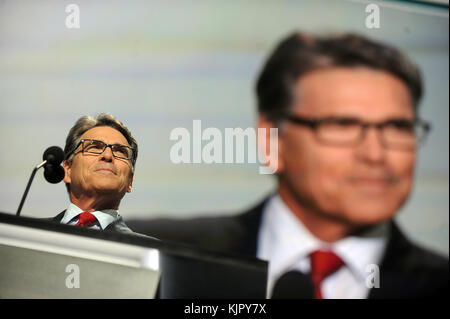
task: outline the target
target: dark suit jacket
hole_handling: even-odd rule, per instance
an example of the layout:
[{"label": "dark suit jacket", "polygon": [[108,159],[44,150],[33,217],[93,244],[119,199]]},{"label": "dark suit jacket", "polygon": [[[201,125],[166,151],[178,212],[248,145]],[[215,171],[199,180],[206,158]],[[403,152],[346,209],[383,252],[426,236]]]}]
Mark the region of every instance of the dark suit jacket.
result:
[{"label": "dark suit jacket", "polygon": [[[446,297],[448,293],[449,268],[448,259],[418,246],[410,241],[401,231],[395,223],[391,222],[391,232],[386,250],[380,266],[380,288],[372,288],[368,298],[423,298]],[[211,217],[203,217],[186,220],[163,219],[149,220],[131,220],[127,223],[137,232],[156,237],[163,240],[169,240],[193,245],[208,250],[256,257],[258,232],[260,226],[263,209],[267,199],[262,203],[242,214],[233,216]]]},{"label": "dark suit jacket", "polygon": [[[143,234],[137,233],[132,230],[127,226],[123,220],[122,216],[119,216],[121,217],[117,220],[109,224],[105,229],[105,230],[109,230],[116,231],[121,233],[133,235],[147,238],[152,236],[147,236]],[[60,213],[54,217],[46,219],[48,220],[59,223],[62,219],[64,216],[66,210],[65,210]]]}]

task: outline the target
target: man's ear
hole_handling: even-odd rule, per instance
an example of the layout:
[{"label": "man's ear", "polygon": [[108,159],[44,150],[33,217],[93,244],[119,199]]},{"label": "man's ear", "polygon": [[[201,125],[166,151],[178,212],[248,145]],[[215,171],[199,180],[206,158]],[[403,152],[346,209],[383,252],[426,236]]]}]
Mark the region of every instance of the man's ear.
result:
[{"label": "man's ear", "polygon": [[71,182],[71,169],[72,163],[66,160],[64,160],[63,165],[63,167],[65,171],[65,175],[63,181],[66,183],[70,184]]},{"label": "man's ear", "polygon": [[[260,152],[265,152],[263,158],[267,159],[266,160],[266,165],[270,167],[274,173],[279,173],[283,170],[284,166],[283,158],[282,156],[283,152],[283,148],[282,137],[277,126],[263,114],[260,114],[258,120],[258,147]],[[271,134],[271,129],[277,129],[278,133],[275,142],[273,139],[274,138]],[[272,141],[277,143],[277,147],[274,148],[274,145],[271,141],[271,137]],[[265,135],[260,136],[259,134],[260,132]],[[272,157],[276,156],[278,157],[270,159],[272,154]],[[265,138],[265,141],[260,140]],[[277,151],[277,154],[273,153]]]},{"label": "man's ear", "polygon": [[129,183],[127,188],[127,192],[130,193],[132,190],[132,185],[133,181],[134,173],[131,173],[130,171]]}]

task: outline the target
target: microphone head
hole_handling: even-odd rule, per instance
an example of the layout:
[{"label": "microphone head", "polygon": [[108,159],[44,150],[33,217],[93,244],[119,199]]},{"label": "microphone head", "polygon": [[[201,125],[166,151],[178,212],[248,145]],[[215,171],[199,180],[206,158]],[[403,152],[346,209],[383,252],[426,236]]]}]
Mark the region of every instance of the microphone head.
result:
[{"label": "microphone head", "polygon": [[64,159],[64,154],[63,150],[60,147],[56,146],[52,146],[48,148],[44,152],[43,156],[43,160],[53,165],[59,165]]},{"label": "microphone head", "polygon": [[58,183],[64,179],[65,173],[64,169],[63,167],[59,165],[55,166],[54,165],[46,164],[45,167],[44,172],[44,176],[46,180],[50,183],[54,184]]},{"label": "microphone head", "polygon": [[314,287],[311,279],[309,275],[303,274],[302,272],[293,270],[286,273],[281,276],[277,281],[273,289],[272,294],[272,299],[314,299]]}]

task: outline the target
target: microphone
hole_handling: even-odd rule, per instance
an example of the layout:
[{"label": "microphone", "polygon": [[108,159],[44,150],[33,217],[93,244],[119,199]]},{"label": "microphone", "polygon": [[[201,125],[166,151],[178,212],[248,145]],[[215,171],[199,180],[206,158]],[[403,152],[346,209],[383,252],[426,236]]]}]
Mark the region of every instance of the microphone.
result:
[{"label": "microphone", "polygon": [[46,180],[50,183],[54,184],[58,183],[63,180],[64,176],[65,176],[65,172],[63,167],[59,165],[55,166],[48,164],[47,163],[44,167],[44,176]]},{"label": "microphone", "polygon": [[294,271],[294,270],[286,273],[281,276],[277,281],[273,289],[272,294],[272,299],[314,299],[314,287],[311,279],[309,275],[304,274],[299,271]]},{"label": "microphone", "polygon": [[45,151],[43,155],[43,160],[45,161],[44,168],[44,176],[47,181],[54,184],[60,182],[64,178],[65,172],[63,168],[60,164],[64,158],[64,152],[60,147],[56,146],[52,146]]},{"label": "microphone", "polygon": [[64,152],[60,147],[56,146],[52,146],[47,148],[43,155],[43,162],[39,164],[34,168],[32,172],[18,208],[16,215],[19,216],[30,187],[36,173],[40,168],[44,166],[44,176],[47,181],[54,184],[59,183],[65,177],[65,172],[63,168],[60,164],[64,158]]},{"label": "microphone", "polygon": [[62,149],[60,147],[56,146],[52,146],[48,148],[47,148],[43,155],[43,160],[48,162],[49,163],[54,165],[58,165],[63,161],[64,157],[64,153]]}]

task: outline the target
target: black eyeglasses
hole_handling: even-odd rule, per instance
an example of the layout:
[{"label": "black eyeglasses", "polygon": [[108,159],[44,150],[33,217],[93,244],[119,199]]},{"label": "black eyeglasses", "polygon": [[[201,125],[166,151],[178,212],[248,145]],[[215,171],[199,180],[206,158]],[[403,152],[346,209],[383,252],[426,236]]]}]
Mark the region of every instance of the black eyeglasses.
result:
[{"label": "black eyeglasses", "polygon": [[381,141],[384,146],[390,148],[405,149],[409,149],[413,148],[424,140],[431,128],[430,124],[424,121],[417,119],[413,120],[405,119],[391,119],[383,122],[377,123],[364,122],[356,118],[346,117],[331,117],[319,119],[308,118],[290,114],[286,114],[284,117],[291,122],[295,124],[309,127],[314,130],[316,136],[319,141],[326,144],[341,146],[352,146],[357,144],[363,140],[367,130],[372,127],[376,128],[380,133]]},{"label": "black eyeglasses", "polygon": [[97,155],[101,154],[105,151],[107,147],[110,147],[112,153],[115,158],[131,160],[134,152],[133,148],[129,146],[120,144],[108,144],[100,140],[90,139],[81,139],[80,141],[73,150],[73,151],[68,154],[67,159],[81,144],[83,153],[97,154]]}]

